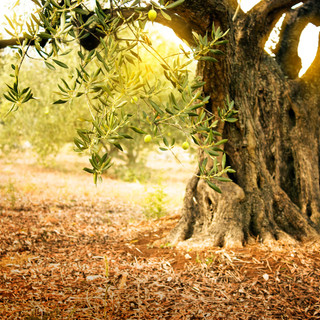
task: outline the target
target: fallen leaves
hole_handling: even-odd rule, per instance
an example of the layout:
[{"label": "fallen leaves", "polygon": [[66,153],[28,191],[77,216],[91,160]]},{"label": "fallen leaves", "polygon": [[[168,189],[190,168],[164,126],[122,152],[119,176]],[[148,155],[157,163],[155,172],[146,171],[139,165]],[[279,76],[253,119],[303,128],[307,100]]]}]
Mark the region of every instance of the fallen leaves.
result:
[{"label": "fallen leaves", "polygon": [[[99,195],[94,197],[89,182],[82,182],[82,192],[77,187],[80,178],[67,173],[64,178],[72,188],[68,190],[67,196],[63,197],[59,185],[65,185],[50,172],[50,183],[44,182],[45,175],[36,175],[47,186],[43,193],[34,186],[42,186],[34,177],[31,192],[24,192],[22,175],[16,187],[14,204],[11,195],[0,191],[0,319],[202,319],[320,319],[320,267],[319,244],[311,244],[303,246],[279,245],[277,249],[258,244],[234,251],[215,248],[204,251],[179,251],[169,246],[158,248],[153,245],[154,241],[166,234],[180,218],[176,213],[159,221],[145,221],[140,207],[123,199]],[[0,170],[1,182],[8,178],[8,170]]]}]

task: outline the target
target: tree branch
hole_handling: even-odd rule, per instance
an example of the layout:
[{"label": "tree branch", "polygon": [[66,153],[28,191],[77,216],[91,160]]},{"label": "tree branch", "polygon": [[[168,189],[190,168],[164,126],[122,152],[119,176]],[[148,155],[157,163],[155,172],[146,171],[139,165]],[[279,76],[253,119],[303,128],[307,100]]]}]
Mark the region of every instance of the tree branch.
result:
[{"label": "tree branch", "polygon": [[[198,33],[203,35],[207,32],[211,32],[212,24],[214,22],[216,26],[220,26],[222,30],[226,30],[230,28],[230,22],[237,8],[237,0],[186,0],[184,3],[174,9],[175,13],[187,21],[191,28]],[[241,11],[238,13],[243,14],[243,12]]]},{"label": "tree branch", "polygon": [[[272,16],[276,16],[280,15],[291,8],[293,6],[301,2],[305,2],[309,0],[263,0],[260,2],[249,11],[249,13],[254,12],[258,13],[259,12],[261,16],[268,17],[272,18]],[[317,0],[315,0],[316,3]]]},{"label": "tree branch", "polygon": [[298,8],[288,12],[283,23],[280,34],[280,40],[274,52],[276,55],[276,59],[284,72],[290,79],[294,79],[298,77],[298,74],[301,68],[301,60],[298,54],[298,49],[301,33],[309,22],[320,26],[320,2],[308,1]]},{"label": "tree branch", "polygon": [[23,42],[26,39],[23,37],[18,38],[20,39],[0,39],[0,49],[3,49],[10,46],[18,45],[18,44]]},{"label": "tree branch", "polygon": [[262,0],[248,12],[248,17],[252,17],[253,21],[252,20],[253,26],[252,30],[254,30],[252,36],[253,39],[260,43],[261,48],[264,48],[265,43],[272,30],[283,13],[284,13],[291,9],[292,6],[300,2],[305,2],[308,0]]},{"label": "tree branch", "polygon": [[162,14],[158,11],[157,13],[158,13],[157,17],[155,21],[156,22],[164,26],[166,26],[172,29],[180,39],[185,40],[191,46],[195,45],[195,44],[192,32],[193,29],[189,23],[184,19],[180,16],[175,13],[168,10],[164,10],[167,14],[170,16],[171,20],[168,20],[164,18]]},{"label": "tree branch", "polygon": [[[180,39],[184,40],[191,46],[195,45],[195,44],[192,32],[192,27],[181,17],[173,12],[167,10],[163,10],[166,14],[170,16],[171,20],[165,19],[158,9],[158,14],[155,22],[168,27],[172,29]],[[104,35],[98,30],[94,28],[87,29],[92,35],[92,37],[83,39],[80,42],[83,47],[89,50],[96,48],[100,42],[99,38]],[[25,37],[21,37],[18,39],[4,39],[0,40],[0,49],[12,46],[17,45],[25,40]],[[139,13],[133,9],[122,9],[121,12],[124,18],[128,19],[133,17],[138,19]],[[107,14],[112,14],[113,16],[117,16],[116,10],[105,9],[104,12]],[[153,7],[149,6],[143,9],[146,13],[148,11]],[[93,12],[89,12],[87,16],[94,14]],[[32,41],[28,44],[34,45],[34,41]],[[92,43],[88,43],[91,41]]]}]

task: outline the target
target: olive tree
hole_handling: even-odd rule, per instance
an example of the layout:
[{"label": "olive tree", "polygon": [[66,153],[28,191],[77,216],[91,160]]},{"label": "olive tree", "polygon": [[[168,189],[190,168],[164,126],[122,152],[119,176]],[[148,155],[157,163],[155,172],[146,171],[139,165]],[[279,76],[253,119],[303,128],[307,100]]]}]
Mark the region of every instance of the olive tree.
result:
[{"label": "olive tree", "polygon": [[[165,241],[175,244],[181,242],[203,245],[240,246],[255,238],[263,241],[284,240],[308,240],[318,238],[320,229],[319,166],[319,135],[318,78],[319,54],[303,78],[298,77],[301,64],[297,51],[300,34],[309,21],[318,26],[320,4],[315,0],[262,0],[247,13],[243,12],[236,0],[187,0],[150,2],[146,4],[142,1],[110,1],[106,3],[97,1],[95,9],[90,11],[81,1],[32,0],[39,6],[38,15],[33,15],[27,34],[21,37],[13,33],[14,39],[0,42],[0,47],[15,45],[19,62],[12,65],[14,81],[5,97],[12,102],[12,111],[33,97],[30,88],[19,88],[19,67],[29,47],[34,46],[49,68],[66,67],[58,58],[68,41],[79,41],[81,47],[78,52],[80,64],[73,72],[72,81],[60,80],[60,98],[54,103],[66,103],[70,100],[85,95],[91,114],[87,128],[78,131],[79,136],[75,140],[78,151],[90,150],[91,167],[84,169],[93,174],[96,182],[102,172],[110,166],[110,156],[103,152],[102,144],[109,143],[121,149],[121,140],[135,137],[121,132],[123,128],[130,128],[134,134],[148,134],[131,123],[131,119],[137,117],[150,124],[150,133],[160,141],[161,150],[171,150],[174,143],[163,134],[163,127],[172,126],[182,131],[188,141],[199,146],[199,166],[187,185],[181,219]],[[147,19],[168,26],[189,44],[190,51],[182,47],[175,59],[163,57],[154,49],[145,28]],[[168,82],[162,82],[157,79],[141,82],[139,64],[141,59],[139,53],[143,49],[155,56]],[[273,57],[264,51],[265,44],[276,23],[285,12],[279,39]],[[191,80],[187,66],[193,59],[198,60],[197,78]],[[129,99],[135,99],[140,107],[135,114],[128,114],[125,107]],[[166,101],[158,100],[157,95],[165,89],[168,93]],[[131,32],[130,37],[124,37],[122,32],[125,28]],[[174,93],[179,93],[182,104],[177,102]],[[138,69],[127,68],[129,64],[135,65]],[[187,59],[181,62],[182,55]],[[301,6],[293,6],[301,2]]]}]

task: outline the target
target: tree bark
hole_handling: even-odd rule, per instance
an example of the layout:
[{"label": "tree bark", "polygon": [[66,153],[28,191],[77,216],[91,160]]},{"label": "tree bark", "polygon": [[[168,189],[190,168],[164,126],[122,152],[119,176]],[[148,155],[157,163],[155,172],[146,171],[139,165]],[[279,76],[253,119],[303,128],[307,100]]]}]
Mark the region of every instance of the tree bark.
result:
[{"label": "tree bark", "polygon": [[[202,181],[194,177],[190,181],[187,187],[181,219],[177,226],[167,237],[166,242],[194,245],[227,246],[232,247],[245,245],[253,239],[263,241],[283,240],[288,241],[318,239],[320,230],[319,141],[319,93],[315,90],[317,82],[309,73],[301,79],[287,69],[286,59],[277,59],[268,55],[264,50],[264,45],[274,25],[285,10],[290,10],[290,28],[294,24],[291,6],[301,1],[262,1],[247,14],[240,12],[234,19],[235,5],[233,1],[208,1],[204,4],[199,1],[186,1],[178,13],[187,20],[187,13],[192,9],[191,26],[198,19],[203,34],[213,22],[224,30],[229,29],[228,37],[229,43],[224,49],[226,54],[219,63],[201,62],[198,67],[198,72],[206,82],[203,94],[211,96],[210,111],[215,113],[218,106],[222,106],[224,98],[228,95],[234,100],[239,112],[238,122],[230,124],[225,123],[219,129],[228,142],[225,146],[227,161],[237,172],[231,176],[234,182],[218,184],[223,194],[216,193]],[[282,46],[287,41],[297,41],[303,28],[298,32],[282,32],[282,36],[292,37],[280,40]],[[206,16],[195,17],[195,9],[197,5],[206,7]],[[316,5],[316,1],[305,1],[304,6]],[[319,66],[317,59],[310,70],[316,70]],[[297,50],[297,46],[288,46],[291,51]]]}]

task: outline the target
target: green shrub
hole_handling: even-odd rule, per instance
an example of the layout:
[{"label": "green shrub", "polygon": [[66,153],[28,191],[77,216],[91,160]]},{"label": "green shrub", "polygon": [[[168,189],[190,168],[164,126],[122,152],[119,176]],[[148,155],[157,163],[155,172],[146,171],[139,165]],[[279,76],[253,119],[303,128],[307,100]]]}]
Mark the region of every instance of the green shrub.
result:
[{"label": "green shrub", "polygon": [[158,219],[166,215],[167,213],[166,207],[167,201],[168,203],[167,196],[168,196],[164,190],[164,188],[162,185],[158,185],[153,191],[147,193],[143,207],[144,209],[143,211],[145,215],[148,219]]}]

